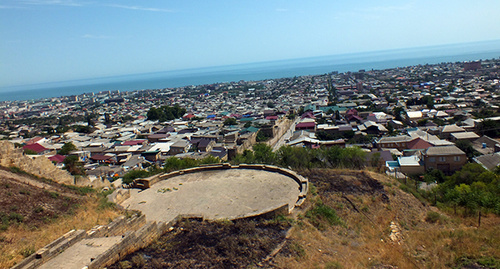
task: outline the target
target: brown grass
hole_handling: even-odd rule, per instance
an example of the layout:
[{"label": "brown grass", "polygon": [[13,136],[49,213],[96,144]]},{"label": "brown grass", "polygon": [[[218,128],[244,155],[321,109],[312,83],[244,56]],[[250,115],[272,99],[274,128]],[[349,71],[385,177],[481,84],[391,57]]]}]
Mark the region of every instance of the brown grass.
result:
[{"label": "brown grass", "polygon": [[[386,176],[367,171],[358,178],[352,176],[356,171],[348,171],[348,177],[341,176],[347,171],[332,170],[325,173],[315,173],[316,177],[311,180],[311,175],[306,175],[310,180],[318,183],[318,197],[308,197],[307,204],[319,198],[327,205],[335,209],[347,226],[331,226],[323,230],[319,230],[309,223],[308,219],[304,217],[300,218],[292,233],[290,241],[285,249],[295,244],[304,249],[306,255],[298,256],[286,251],[278,254],[274,260],[275,267],[280,268],[446,268],[455,267],[459,258],[466,257],[472,260],[487,257],[500,258],[500,217],[492,215],[482,218],[481,228],[476,228],[477,218],[464,218],[443,213],[437,209],[423,204],[413,196],[400,190],[396,181]],[[340,177],[347,183],[352,181],[357,187],[363,175],[368,175],[383,184],[384,189],[373,193],[344,193],[362,213],[356,212],[340,193],[331,189],[330,181]],[[391,220],[397,224],[403,237],[399,244],[390,240],[389,236],[391,232],[390,226]],[[428,211],[437,211],[443,215],[443,221],[429,223],[424,220]],[[383,203],[380,193],[385,193],[390,198],[388,203]]]},{"label": "brown grass", "polygon": [[30,228],[26,225],[11,226],[5,231],[0,233],[0,268],[9,268],[24,258],[23,254],[29,254],[39,249],[73,229],[89,229],[96,225],[107,224],[121,213],[114,209],[98,209],[99,201],[97,197],[92,197],[76,211],[74,215],[61,216],[53,221],[53,222],[38,228]]}]

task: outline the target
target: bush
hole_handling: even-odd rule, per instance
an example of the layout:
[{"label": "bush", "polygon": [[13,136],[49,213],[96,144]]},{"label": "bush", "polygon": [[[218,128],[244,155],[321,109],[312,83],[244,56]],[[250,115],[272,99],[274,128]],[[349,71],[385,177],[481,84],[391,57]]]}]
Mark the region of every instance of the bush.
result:
[{"label": "bush", "polygon": [[443,218],[442,215],[436,212],[432,211],[428,211],[425,220],[430,223],[437,223],[438,221],[442,221]]},{"label": "bush", "polygon": [[322,222],[326,222],[330,225],[339,225],[343,226],[345,225],[341,218],[337,215],[334,209],[324,204],[319,200],[312,209],[306,212],[306,217],[310,220],[313,225],[319,229],[323,229],[326,228]]},{"label": "bush", "polygon": [[133,182],[133,180],[134,180],[138,178],[145,178],[150,176],[150,173],[146,170],[134,170],[127,172],[123,177],[122,182],[125,184],[129,184]]}]

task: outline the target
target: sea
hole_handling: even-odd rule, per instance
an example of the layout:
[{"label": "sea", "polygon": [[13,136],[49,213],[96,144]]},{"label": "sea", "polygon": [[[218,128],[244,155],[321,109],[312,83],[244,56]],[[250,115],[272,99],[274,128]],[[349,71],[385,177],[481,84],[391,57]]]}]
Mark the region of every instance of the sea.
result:
[{"label": "sea", "polygon": [[361,70],[384,69],[419,65],[492,59],[500,58],[500,40],[446,45],[357,53],[295,59],[232,65],[180,70],[117,76],[17,86],[0,88],[0,101],[30,100],[64,96],[79,95],[85,93],[98,93],[104,91],[130,91],[150,89],[160,89],[238,81],[255,81],[298,76],[327,74],[336,71],[340,73],[349,71],[353,72]]}]

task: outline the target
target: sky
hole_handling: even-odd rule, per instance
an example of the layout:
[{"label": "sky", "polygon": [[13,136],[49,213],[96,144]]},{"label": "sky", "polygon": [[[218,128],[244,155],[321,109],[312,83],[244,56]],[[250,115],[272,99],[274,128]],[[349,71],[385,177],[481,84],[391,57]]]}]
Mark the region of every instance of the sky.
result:
[{"label": "sky", "polygon": [[115,0],[0,0],[0,87],[121,75],[289,59],[372,51],[494,40],[500,39],[500,0],[423,0],[419,1],[363,0],[352,1],[342,0],[245,0],[241,1],[205,0],[153,0],[147,1]]}]

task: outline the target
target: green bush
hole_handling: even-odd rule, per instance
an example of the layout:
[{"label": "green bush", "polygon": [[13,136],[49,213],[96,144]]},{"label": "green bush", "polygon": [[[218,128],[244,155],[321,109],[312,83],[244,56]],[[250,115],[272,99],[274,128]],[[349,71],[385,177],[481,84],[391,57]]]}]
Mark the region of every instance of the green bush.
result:
[{"label": "green bush", "polygon": [[436,212],[432,211],[428,211],[426,216],[425,220],[430,223],[434,223],[441,222],[443,220],[443,216],[440,214]]},{"label": "green bush", "polygon": [[319,229],[323,229],[326,228],[323,223],[324,221],[330,225],[339,225],[343,226],[346,224],[342,220],[336,213],[334,209],[324,204],[319,200],[314,206],[313,208],[306,212],[305,216],[309,219],[312,224]]}]

